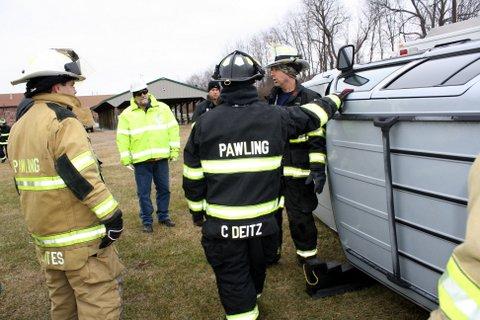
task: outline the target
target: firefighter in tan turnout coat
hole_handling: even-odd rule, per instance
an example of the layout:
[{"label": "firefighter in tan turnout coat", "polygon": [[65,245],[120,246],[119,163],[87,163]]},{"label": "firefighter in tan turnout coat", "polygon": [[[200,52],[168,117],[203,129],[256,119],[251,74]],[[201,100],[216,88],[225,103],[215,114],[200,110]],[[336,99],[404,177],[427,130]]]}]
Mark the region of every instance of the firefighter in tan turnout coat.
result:
[{"label": "firefighter in tan turnout coat", "polygon": [[121,313],[120,276],[123,266],[112,243],[119,237],[123,229],[122,214],[115,200],[102,179],[97,161],[84,128],[72,111],[81,106],[75,94],[74,82],[85,78],[81,74],[78,56],[71,49],[50,49],[36,59],[22,78],[15,80],[12,84],[27,82],[26,97],[17,110],[17,119],[12,128],[8,145],[9,161],[14,173],[16,185],[20,196],[21,208],[26,220],[26,224],[36,246],[37,256],[44,272],[51,302],[51,319],[118,319]]}]

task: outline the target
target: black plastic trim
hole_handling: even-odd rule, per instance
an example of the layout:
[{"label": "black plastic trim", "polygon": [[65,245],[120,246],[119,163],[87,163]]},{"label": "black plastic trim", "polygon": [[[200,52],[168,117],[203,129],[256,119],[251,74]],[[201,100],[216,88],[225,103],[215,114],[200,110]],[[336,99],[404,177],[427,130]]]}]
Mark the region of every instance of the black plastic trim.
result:
[{"label": "black plastic trim", "polygon": [[457,245],[461,244],[463,241],[457,238],[452,237],[447,235],[436,232],[432,230],[412,223],[406,220],[400,218],[396,218],[396,222],[409,227],[413,229],[417,230],[442,239],[453,243]]},{"label": "black plastic trim", "polygon": [[475,157],[460,156],[444,154],[425,152],[416,151],[404,149],[395,149],[393,148],[389,150],[393,154],[398,154],[409,155],[426,157],[433,158],[451,160],[466,162],[470,162],[474,163]]},{"label": "black plastic trim", "polygon": [[435,193],[417,189],[397,184],[393,184],[393,187],[396,189],[409,192],[416,194],[422,195],[438,199],[458,204],[466,206],[467,205],[467,201],[465,200],[447,196]]},{"label": "black plastic trim", "polygon": [[399,250],[399,255],[424,267],[440,275],[444,272],[440,269],[436,267],[424,262],[409,254],[403,251]]},{"label": "black plastic trim", "polygon": [[[480,122],[480,114],[447,114],[449,115],[441,114],[417,114],[413,115],[398,115],[398,120],[400,121],[419,122]],[[333,119],[337,120],[352,121],[375,121],[373,120],[380,117],[383,118],[392,117],[397,115],[393,114],[366,115],[360,114],[340,114],[338,113],[333,116]]]}]

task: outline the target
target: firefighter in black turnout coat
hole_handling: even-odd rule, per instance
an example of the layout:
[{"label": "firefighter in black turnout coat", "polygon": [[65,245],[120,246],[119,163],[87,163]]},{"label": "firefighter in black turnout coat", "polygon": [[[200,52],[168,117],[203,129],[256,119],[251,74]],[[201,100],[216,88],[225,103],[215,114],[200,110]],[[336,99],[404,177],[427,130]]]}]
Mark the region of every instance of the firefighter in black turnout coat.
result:
[{"label": "firefighter in black turnout coat", "polygon": [[266,260],[277,252],[278,227],[273,214],[284,204],[280,193],[281,161],[287,141],[302,134],[316,130],[326,123],[341,105],[342,94],[329,96],[307,105],[285,109],[274,107],[260,101],[254,83],[264,76],[264,70],[250,55],[239,51],[235,51],[223,58],[216,67],[213,78],[220,81],[222,85],[221,104],[200,117],[193,128],[184,151],[183,187],[195,225],[202,225],[202,243],[207,259],[214,271],[220,298],[228,319],[256,319],[258,315],[257,299],[262,292],[266,273]]},{"label": "firefighter in black turnout coat", "polygon": [[6,161],[7,157],[7,151],[6,153],[7,146],[10,130],[10,126],[8,126],[4,118],[0,118],[0,162],[2,163]]},{"label": "firefighter in black turnout coat", "polygon": [[[306,260],[316,258],[317,252],[317,231],[314,220],[313,211],[318,205],[316,193],[321,193],[326,180],[325,166],[326,158],[326,152],[325,127],[290,139],[282,160],[283,168],[283,193],[285,197],[285,205],[291,234],[296,250],[297,258],[301,264]],[[267,67],[270,71],[270,75],[274,83],[274,87],[268,98],[268,104],[276,105],[283,109],[287,109],[293,106],[299,106],[321,98],[319,94],[302,86],[296,79],[297,75],[308,67],[308,62],[292,47],[280,45],[273,47],[275,59]],[[280,244],[277,254],[269,264],[275,263],[280,259],[282,239],[282,208],[275,214],[280,228],[279,238]]]}]

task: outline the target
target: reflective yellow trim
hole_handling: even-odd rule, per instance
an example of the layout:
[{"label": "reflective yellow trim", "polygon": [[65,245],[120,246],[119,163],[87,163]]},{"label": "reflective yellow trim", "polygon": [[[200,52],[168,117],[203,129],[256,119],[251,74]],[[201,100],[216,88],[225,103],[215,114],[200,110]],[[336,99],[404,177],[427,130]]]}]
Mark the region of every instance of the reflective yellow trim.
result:
[{"label": "reflective yellow trim", "polygon": [[153,132],[158,131],[165,130],[169,128],[169,124],[159,124],[157,125],[151,125],[129,130],[127,129],[117,129],[117,134],[122,134],[131,136],[143,134],[147,132]]},{"label": "reflective yellow trim", "polygon": [[52,190],[66,188],[66,185],[63,180],[60,176],[55,176],[51,177],[21,177],[15,178],[16,183],[19,190],[32,191],[37,191]]},{"label": "reflective yellow trim", "polygon": [[328,98],[333,101],[336,106],[337,109],[339,109],[342,103],[342,102],[338,96],[331,94],[333,95],[329,95],[325,97]]},{"label": "reflective yellow trim", "polygon": [[325,137],[325,129],[322,127],[318,129],[307,133],[307,136],[313,136],[311,137],[316,136]]},{"label": "reflective yellow trim", "polygon": [[64,233],[48,236],[39,236],[32,234],[34,241],[38,246],[46,248],[53,247],[63,247],[81,243],[83,243],[102,238],[106,235],[106,230],[105,225],[101,224],[96,226],[88,228],[76,230]]},{"label": "reflective yellow trim", "polygon": [[145,150],[135,153],[131,153],[131,156],[134,160],[139,159],[146,156],[165,156],[169,154],[170,153],[170,149],[168,148],[152,148],[154,149],[149,149]]},{"label": "reflective yellow trim", "polygon": [[281,166],[281,162],[282,156],[276,156],[272,157],[268,157],[246,158],[239,159],[221,160],[202,160],[201,162],[203,169],[205,173],[224,174],[235,173],[250,172],[254,172],[269,171],[277,169]]},{"label": "reflective yellow trim", "polygon": [[309,159],[310,163],[314,162],[315,163],[321,163],[325,164],[326,160],[326,155],[323,153],[309,153]]},{"label": "reflective yellow trim", "polygon": [[120,152],[121,159],[122,158],[130,158],[131,156],[130,151],[122,151],[124,152]]},{"label": "reflective yellow trim", "polygon": [[71,160],[72,163],[76,169],[80,172],[89,166],[93,164],[95,164],[95,159],[92,154],[91,151],[86,151],[77,156]]},{"label": "reflective yellow trim", "polygon": [[279,208],[284,208],[284,196],[281,196],[280,199],[279,204]]},{"label": "reflective yellow trim", "polygon": [[173,127],[178,126],[178,122],[176,121],[170,121],[167,125],[168,128],[172,128]]},{"label": "reflective yellow trim", "polygon": [[219,205],[206,203],[206,213],[211,216],[227,220],[232,220],[247,219],[259,217],[273,212],[279,209],[282,202],[282,198],[278,198],[264,203],[253,205],[241,206],[237,206]]},{"label": "reflective yellow trim", "polygon": [[454,256],[452,256],[447,264],[447,267],[445,272],[440,279],[438,287],[440,307],[447,316],[452,319],[476,319],[480,318],[480,289],[460,268]]},{"label": "reflective yellow trim", "polygon": [[284,176],[288,177],[299,178],[303,178],[308,177],[309,173],[310,175],[310,171],[311,170],[298,168],[294,167],[290,167],[286,166],[283,168],[283,172]]},{"label": "reflective yellow trim", "polygon": [[187,201],[189,209],[195,212],[199,212],[204,210],[205,206],[205,202],[204,200],[196,201],[192,201],[187,199]]},{"label": "reflective yellow trim", "polygon": [[170,147],[173,148],[180,148],[180,142],[178,141],[170,141],[169,144]]},{"label": "reflective yellow trim", "polygon": [[183,176],[191,180],[200,180],[204,178],[203,168],[196,168],[188,167],[188,166],[184,164],[183,167]]},{"label": "reflective yellow trim", "polygon": [[309,139],[309,137],[305,135],[301,135],[295,139],[290,139],[289,142],[292,143],[303,143],[308,141]]},{"label": "reflective yellow trim", "polygon": [[244,313],[232,315],[226,315],[226,319],[229,320],[256,320],[259,314],[258,308],[257,304],[254,309],[250,311]]},{"label": "reflective yellow trim", "polygon": [[296,252],[297,254],[302,257],[305,258],[311,257],[316,255],[317,253],[317,249],[315,249],[313,250],[306,251],[296,250]]},{"label": "reflective yellow trim", "polygon": [[308,110],[315,114],[319,119],[320,121],[320,127],[324,125],[328,122],[328,115],[326,111],[321,107],[315,103],[309,103],[301,106],[300,107]]},{"label": "reflective yellow trim", "polygon": [[108,197],[103,201],[92,209],[98,218],[101,219],[113,212],[118,206],[118,202],[114,199],[112,195]]}]

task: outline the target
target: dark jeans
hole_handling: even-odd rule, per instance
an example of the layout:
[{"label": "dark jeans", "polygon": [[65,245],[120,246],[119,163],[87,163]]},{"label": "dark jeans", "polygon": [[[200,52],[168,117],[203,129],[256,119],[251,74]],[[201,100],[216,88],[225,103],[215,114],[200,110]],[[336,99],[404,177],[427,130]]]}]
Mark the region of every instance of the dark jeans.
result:
[{"label": "dark jeans", "polygon": [[170,218],[168,211],[170,197],[169,184],[169,173],[168,160],[166,159],[156,161],[151,161],[134,164],[135,171],[135,177],[140,208],[140,217],[142,220],[143,225],[152,225],[152,214],[154,210],[151,199],[151,185],[153,180],[156,190],[157,216],[159,221],[164,221]]}]

